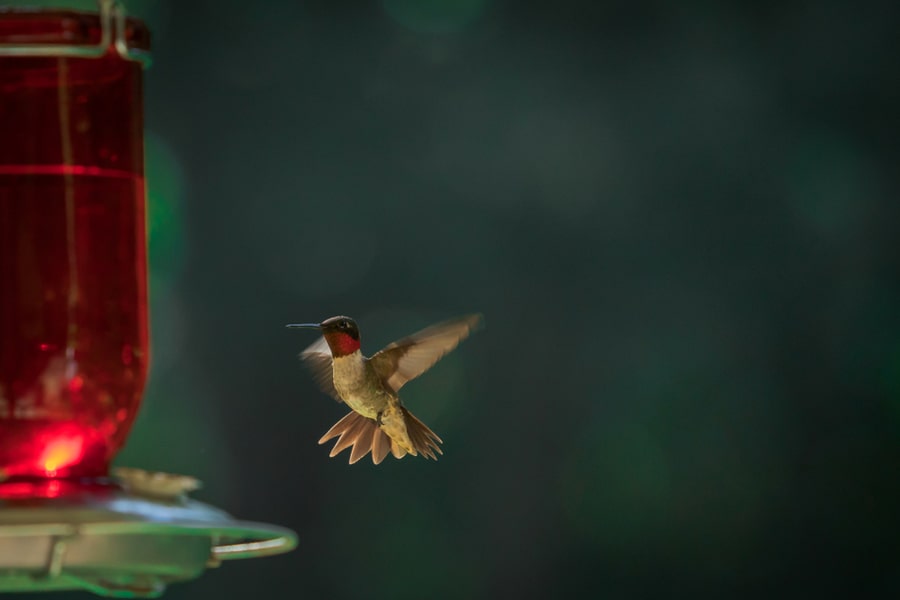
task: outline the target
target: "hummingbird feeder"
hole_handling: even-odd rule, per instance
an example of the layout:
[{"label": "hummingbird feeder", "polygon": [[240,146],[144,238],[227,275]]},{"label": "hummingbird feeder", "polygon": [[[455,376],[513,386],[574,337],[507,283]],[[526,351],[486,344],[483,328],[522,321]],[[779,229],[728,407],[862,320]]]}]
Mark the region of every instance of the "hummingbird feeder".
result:
[{"label": "hummingbird feeder", "polygon": [[222,511],[186,497],[199,483],[191,477],[108,467],[123,445],[140,406],[149,359],[143,155],[142,70],[149,61],[149,32],[140,21],[127,17],[115,0],[99,0],[99,11],[0,9],[0,591],[83,589],[107,596],[151,597],[161,594],[167,583],[193,578],[223,560],[287,552],[296,545],[295,533],[277,526],[238,521]]}]

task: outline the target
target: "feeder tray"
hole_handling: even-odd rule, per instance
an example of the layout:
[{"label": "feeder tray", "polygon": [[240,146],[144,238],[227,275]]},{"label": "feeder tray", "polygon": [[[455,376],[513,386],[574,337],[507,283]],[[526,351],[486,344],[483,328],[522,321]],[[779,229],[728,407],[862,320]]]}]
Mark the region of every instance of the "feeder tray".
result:
[{"label": "feeder tray", "polygon": [[[0,592],[23,591],[82,590],[113,597],[156,597],[162,594],[167,584],[192,579],[225,560],[251,558],[288,552],[297,545],[296,535],[288,529],[266,524],[236,520],[225,512],[187,497],[187,492],[199,487],[199,482],[191,477],[118,468],[110,480],[83,485],[51,480],[43,483],[43,497],[6,497],[0,504]],[[2,486],[17,485],[7,481]]]}]

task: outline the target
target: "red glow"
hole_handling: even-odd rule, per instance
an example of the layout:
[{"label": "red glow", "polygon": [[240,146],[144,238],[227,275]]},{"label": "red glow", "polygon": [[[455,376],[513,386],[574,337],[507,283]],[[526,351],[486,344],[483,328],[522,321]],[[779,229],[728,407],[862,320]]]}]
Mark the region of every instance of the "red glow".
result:
[{"label": "red glow", "polygon": [[91,475],[98,469],[105,469],[108,445],[105,437],[100,431],[86,427],[80,422],[56,422],[44,420],[23,420],[14,428],[15,423],[5,423],[0,419],[0,426],[9,433],[9,437],[0,441],[4,461],[2,472],[7,478],[38,477],[65,477]]},{"label": "red glow", "polygon": [[81,491],[90,491],[94,493],[116,489],[109,482],[77,480],[31,478],[14,481],[0,482],[0,500],[46,498],[52,498]]},{"label": "red glow", "polygon": [[50,480],[47,485],[46,492],[46,497],[50,497],[50,498],[59,496],[61,491],[62,485],[59,480]]},{"label": "red glow", "polygon": [[[141,93],[141,66],[111,51],[102,58],[0,57],[0,308],[0,471],[8,477],[77,477],[105,475],[112,457],[123,444],[139,407],[148,365],[145,227]],[[83,43],[98,39],[98,16],[72,12],[0,13],[0,43]],[[146,29],[129,21],[129,34],[146,46]]]}]

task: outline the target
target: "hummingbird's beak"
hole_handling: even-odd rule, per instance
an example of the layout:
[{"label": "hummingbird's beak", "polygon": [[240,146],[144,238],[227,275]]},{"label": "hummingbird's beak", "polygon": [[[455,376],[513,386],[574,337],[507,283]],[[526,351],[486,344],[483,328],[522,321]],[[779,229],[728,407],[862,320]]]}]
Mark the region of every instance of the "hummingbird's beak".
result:
[{"label": "hummingbird's beak", "polygon": [[289,328],[318,329],[321,328],[319,324],[313,323],[307,323],[303,324],[287,324],[286,327]]}]

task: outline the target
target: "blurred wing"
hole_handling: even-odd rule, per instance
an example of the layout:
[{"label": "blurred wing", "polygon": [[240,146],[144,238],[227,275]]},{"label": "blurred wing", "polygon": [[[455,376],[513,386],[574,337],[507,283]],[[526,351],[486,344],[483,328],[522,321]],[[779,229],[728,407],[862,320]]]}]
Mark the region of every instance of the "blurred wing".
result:
[{"label": "blurred wing", "polygon": [[388,345],[369,359],[374,369],[390,389],[396,393],[404,384],[422,374],[435,364],[438,360],[451,351],[481,323],[481,315],[476,314],[463,317],[435,325]]},{"label": "blurred wing", "polygon": [[299,358],[302,360],[313,376],[314,380],[321,390],[333,397],[340,403],[342,400],[334,387],[333,376],[332,355],[329,347],[324,337],[320,337],[316,342],[300,353]]}]

